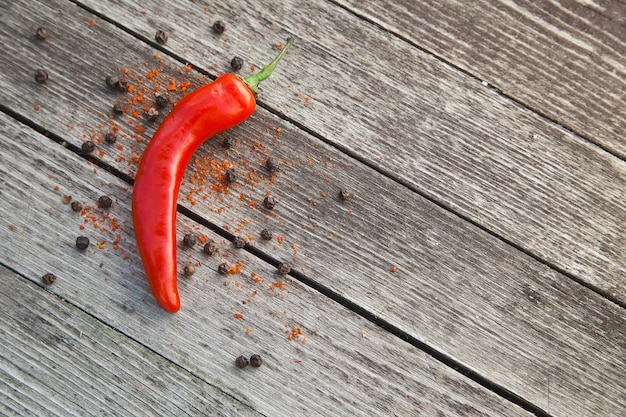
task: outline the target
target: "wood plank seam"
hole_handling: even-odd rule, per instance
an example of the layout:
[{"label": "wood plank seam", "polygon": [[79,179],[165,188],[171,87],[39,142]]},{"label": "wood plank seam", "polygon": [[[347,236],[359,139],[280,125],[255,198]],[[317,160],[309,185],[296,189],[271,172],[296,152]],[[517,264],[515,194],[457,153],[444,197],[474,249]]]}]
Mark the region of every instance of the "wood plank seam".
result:
[{"label": "wood plank seam", "polygon": [[441,55],[424,47],[395,31],[387,28],[374,20],[340,3],[333,0],[325,0],[382,31],[386,32],[420,51],[433,57],[446,65],[475,80],[495,92],[499,95],[528,110],[539,116],[544,120],[559,126],[568,132],[596,146],[609,154],[614,156],[622,160],[626,160],[608,147],[570,126],[551,117],[546,113],[505,92],[482,79],[469,70],[455,64]]},{"label": "wood plank seam", "polygon": [[191,370],[186,368],[154,349],[150,346],[143,343],[132,336],[123,332],[119,329],[103,320],[97,316],[66,299],[61,297],[52,291],[40,282],[36,281],[29,277],[24,275],[19,271],[2,261],[0,261],[0,266],[4,267],[10,271],[30,282],[31,284],[39,287],[50,294],[58,298],[60,301],[69,305],[95,320],[111,330],[116,332],[144,348],[180,370],[185,372],[192,377],[202,381],[213,388],[217,390],[222,394],[231,398],[235,401],[243,404],[251,409],[255,409],[252,405],[243,403],[241,399],[236,397],[231,393],[212,383],[208,380],[197,374]]},{"label": "wood plank seam", "polygon": [[[500,234],[450,206],[441,200],[379,166],[330,140],[318,132],[259,100],[257,105],[323,142],[365,165],[384,176],[407,188],[440,207],[532,258],[567,277],[582,286],[598,294],[621,307],[626,309],[626,302],[606,291],[590,283],[537,254]],[[326,0],[336,6],[373,26],[390,34],[411,46],[423,52],[432,56],[446,65],[479,82],[484,82],[471,72],[458,66],[441,56],[419,45],[398,33],[387,29],[381,24],[346,7],[332,0]],[[576,136],[593,145],[610,155],[621,160],[622,158],[603,145],[568,126],[550,117],[546,114],[505,93],[489,83],[488,87],[499,95],[528,110],[545,120],[562,128],[569,133]],[[146,43],[179,62],[186,65],[188,64],[187,60],[163,46],[128,28],[113,20],[106,15],[87,6],[76,0],[69,0],[74,4],[110,23],[132,36]],[[193,69],[214,80],[216,76],[205,70],[192,64]],[[119,174],[126,175],[120,171]]]},{"label": "wood plank seam", "polygon": [[[375,325],[430,356],[437,361],[468,378],[506,400],[539,417],[549,417],[550,414],[538,406],[473,370],[459,361],[413,336],[335,291],[296,270],[292,269],[289,275],[301,283],[325,296]],[[69,144],[59,137],[33,122],[6,108],[0,103],[0,110],[37,131],[51,140],[118,178],[132,185],[133,180],[128,174],[124,173],[95,157],[85,155],[77,146]],[[183,215],[215,232],[222,237],[232,241],[234,235],[184,206],[178,205],[178,213]],[[256,247],[247,244],[244,250],[277,268],[280,261]],[[136,342],[197,378],[203,378],[186,369],[128,335],[123,334]],[[114,330],[120,331],[102,320],[68,301],[63,300]],[[4,266],[19,275],[23,276],[8,265],[0,262]],[[217,387],[213,386],[224,394],[233,396]]]}]

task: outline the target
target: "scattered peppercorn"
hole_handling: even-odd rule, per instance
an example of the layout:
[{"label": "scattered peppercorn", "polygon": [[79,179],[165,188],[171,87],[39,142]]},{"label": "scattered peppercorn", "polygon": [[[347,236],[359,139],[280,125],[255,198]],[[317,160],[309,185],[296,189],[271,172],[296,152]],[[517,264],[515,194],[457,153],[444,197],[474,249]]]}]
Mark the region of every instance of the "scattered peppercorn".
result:
[{"label": "scattered peppercorn", "polygon": [[221,263],[218,267],[218,273],[222,275],[226,275],[227,274],[229,270],[229,266],[228,263],[224,262],[225,263]]},{"label": "scattered peppercorn", "polygon": [[236,358],[235,363],[237,367],[242,369],[246,367],[249,363],[248,359],[242,355]]},{"label": "scattered peppercorn", "polygon": [[78,212],[82,211],[83,207],[82,203],[81,203],[78,201],[73,201],[71,204],[71,209],[74,211]]},{"label": "scattered peppercorn", "polygon": [[183,239],[183,244],[188,247],[192,247],[196,245],[197,241],[197,237],[193,234],[189,233],[190,234],[186,234]]},{"label": "scattered peppercorn", "polygon": [[39,69],[35,71],[35,80],[36,82],[41,84],[46,82],[47,81],[49,77],[47,71],[43,69]]},{"label": "scattered peppercorn", "polygon": [[112,205],[112,200],[110,197],[106,196],[101,196],[98,200],[98,206],[101,208],[105,209],[109,209]]},{"label": "scattered peppercorn", "polygon": [[106,142],[112,144],[116,142],[117,140],[117,136],[115,132],[107,132],[104,138]]},{"label": "scattered peppercorn", "polygon": [[340,199],[344,201],[348,200],[350,198],[350,194],[348,190],[342,189],[341,191],[340,189],[339,195]]},{"label": "scattered peppercorn", "polygon": [[57,277],[54,274],[50,273],[46,273],[46,274],[42,276],[42,280],[43,284],[48,285],[49,285],[53,284],[56,280]]},{"label": "scattered peppercorn", "polygon": [[205,244],[203,248],[203,251],[206,255],[211,256],[217,253],[218,251],[218,245],[214,242],[209,242]]},{"label": "scattered peppercorn", "polygon": [[118,77],[110,75],[109,75],[105,78],[105,82],[108,87],[112,89],[118,91],[120,88],[120,84],[119,86],[120,81]]},{"label": "scattered peppercorn", "polygon": [[266,164],[266,168],[271,172],[275,172],[278,171],[278,165],[275,159],[271,157],[269,157],[266,161],[265,166]]},{"label": "scattered peppercorn", "polygon": [[195,267],[193,264],[189,263],[184,267],[184,271],[183,271],[186,276],[192,276],[195,272]]},{"label": "scattered peppercorn", "polygon": [[112,109],[114,114],[120,115],[124,113],[124,108],[122,104],[120,103],[116,103],[113,107]]},{"label": "scattered peppercorn", "polygon": [[235,183],[237,180],[237,176],[234,170],[235,169],[229,169],[225,172],[225,176],[226,182],[231,183]]},{"label": "scattered peppercorn", "polygon": [[88,248],[90,243],[89,238],[85,236],[78,236],[76,240],[76,248],[80,250],[84,250]]},{"label": "scattered peppercorn", "polygon": [[291,271],[291,266],[289,263],[285,262],[280,262],[277,269],[278,274],[284,276],[288,275]]},{"label": "scattered peppercorn", "polygon": [[234,247],[239,249],[244,248],[246,244],[245,239],[239,236],[236,236],[233,240],[233,245]]},{"label": "scattered peppercorn", "polygon": [[36,36],[39,40],[43,40],[47,38],[48,38],[49,34],[47,29],[44,27],[40,27],[36,29]]},{"label": "scattered peppercorn", "polygon": [[232,69],[235,71],[236,71],[240,70],[243,66],[243,62],[244,63],[242,58],[238,56],[234,56],[236,57],[233,57],[230,64]]},{"label": "scattered peppercorn", "polygon": [[146,114],[147,118],[151,121],[153,121],[157,119],[159,115],[159,111],[155,108],[154,107],[150,107],[146,112]]},{"label": "scattered peppercorn", "polygon": [[263,229],[260,234],[262,239],[265,240],[269,241],[270,240],[273,238],[273,233],[271,230],[267,229]]},{"label": "scattered peppercorn", "polygon": [[266,196],[263,202],[264,207],[265,207],[270,210],[274,209],[274,208],[276,204],[276,200],[274,197],[270,196]]},{"label": "scattered peppercorn", "polygon": [[215,22],[214,23],[212,27],[212,28],[215,33],[220,34],[224,32],[226,27],[225,28],[225,24],[221,21],[219,20]]},{"label": "scattered peppercorn", "polygon": [[256,354],[253,354],[250,358],[250,360],[249,361],[251,366],[256,368],[260,367],[263,363],[263,361],[260,355]]},{"label": "scattered peppercorn", "polygon": [[81,146],[81,148],[82,152],[87,154],[92,152],[95,150],[96,146],[94,142],[89,140],[86,140]]},{"label": "scattered peppercorn", "polygon": [[118,81],[117,87],[118,91],[123,92],[128,92],[129,82],[126,78],[120,78]]},{"label": "scattered peppercorn", "polygon": [[168,35],[165,31],[161,30],[157,30],[156,34],[155,35],[155,40],[160,44],[166,44],[166,43],[168,39]]},{"label": "scattered peppercorn", "polygon": [[232,148],[235,144],[235,140],[230,136],[226,136],[223,140],[223,142],[222,143],[225,148],[228,149]]},{"label": "scattered peppercorn", "polygon": [[158,108],[162,109],[166,107],[169,103],[169,100],[166,94],[156,93],[155,94],[155,103]]}]

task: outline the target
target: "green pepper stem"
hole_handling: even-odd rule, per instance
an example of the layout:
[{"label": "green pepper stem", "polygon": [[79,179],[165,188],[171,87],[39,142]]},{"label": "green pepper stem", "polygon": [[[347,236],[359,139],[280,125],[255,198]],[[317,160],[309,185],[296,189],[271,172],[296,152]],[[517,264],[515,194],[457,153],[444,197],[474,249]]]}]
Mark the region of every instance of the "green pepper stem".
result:
[{"label": "green pepper stem", "polygon": [[270,62],[261,69],[258,73],[252,74],[248,76],[243,79],[250,89],[256,94],[258,91],[258,85],[263,81],[267,79],[272,73],[276,67],[279,62],[285,54],[287,50],[293,43],[293,38],[289,37],[287,41],[278,55]]}]

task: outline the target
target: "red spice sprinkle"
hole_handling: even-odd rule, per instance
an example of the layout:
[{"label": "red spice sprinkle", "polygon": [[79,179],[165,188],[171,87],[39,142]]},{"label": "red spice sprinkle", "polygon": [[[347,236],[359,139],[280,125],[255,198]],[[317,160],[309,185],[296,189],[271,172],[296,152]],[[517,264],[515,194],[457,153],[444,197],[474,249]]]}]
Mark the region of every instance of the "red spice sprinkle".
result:
[{"label": "red spice sprinkle", "polygon": [[277,237],[277,242],[280,244],[282,244],[285,238],[284,236],[280,235],[278,236]]},{"label": "red spice sprinkle", "polygon": [[234,317],[238,319],[242,319],[243,318],[243,314],[238,312],[234,314]]},{"label": "red spice sprinkle", "polygon": [[95,26],[96,20],[95,22],[95,18],[92,18],[89,24],[90,28],[91,27]]},{"label": "red spice sprinkle", "polygon": [[393,265],[395,266],[393,266],[390,268],[390,272],[394,273],[397,272],[398,269],[397,266]]}]

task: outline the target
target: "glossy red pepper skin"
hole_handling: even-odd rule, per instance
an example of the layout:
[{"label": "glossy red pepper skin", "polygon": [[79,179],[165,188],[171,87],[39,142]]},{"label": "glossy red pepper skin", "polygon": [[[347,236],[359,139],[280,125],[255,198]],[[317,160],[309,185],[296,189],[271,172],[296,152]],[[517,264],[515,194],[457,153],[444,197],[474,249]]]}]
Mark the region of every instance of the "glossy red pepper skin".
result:
[{"label": "glossy red pepper skin", "polygon": [[189,94],[179,102],[161,124],[143,154],[135,178],[132,202],[133,223],[139,252],[143,263],[147,278],[155,298],[166,311],[177,312],[180,308],[180,299],[177,286],[176,227],[177,198],[184,172],[194,152],[203,142],[217,134],[241,123],[253,113],[256,106],[256,93],[259,83],[268,78],[293,42],[293,38],[289,38],[279,54],[258,72],[247,77],[243,80],[232,74],[223,75],[211,83]]},{"label": "glossy red pepper skin", "polygon": [[133,223],[139,251],[150,287],[158,303],[168,312],[177,312],[180,308],[180,300],[177,285],[176,234],[176,214],[178,193],[185,170],[193,154],[202,143],[215,135],[239,124],[248,118],[253,112],[256,106],[255,95],[243,80],[233,74],[226,74],[219,77],[215,81],[196,90],[184,97],[174,108],[157,130],[143,154],[135,178],[132,202]]}]

